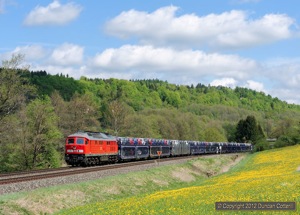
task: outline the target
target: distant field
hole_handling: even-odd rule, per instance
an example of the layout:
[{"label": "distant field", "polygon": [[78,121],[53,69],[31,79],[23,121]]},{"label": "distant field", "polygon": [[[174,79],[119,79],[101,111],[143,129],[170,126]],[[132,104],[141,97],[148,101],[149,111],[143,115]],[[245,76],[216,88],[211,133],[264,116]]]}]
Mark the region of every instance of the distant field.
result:
[{"label": "distant field", "polygon": [[[108,200],[73,208],[73,209],[62,211],[61,214],[144,214],[228,214],[233,212],[215,212],[215,202],[222,201],[252,201],[267,202],[282,201],[297,202],[297,210],[292,212],[285,212],[288,214],[299,214],[300,210],[300,145],[258,153],[249,156],[240,164],[230,172],[203,181],[199,181],[194,186],[185,188],[154,192],[153,194],[140,194],[133,197],[126,197],[115,200]],[[268,212],[257,211],[253,212],[247,212],[250,214],[270,214],[275,212]],[[248,214],[245,211],[238,214]]]}]

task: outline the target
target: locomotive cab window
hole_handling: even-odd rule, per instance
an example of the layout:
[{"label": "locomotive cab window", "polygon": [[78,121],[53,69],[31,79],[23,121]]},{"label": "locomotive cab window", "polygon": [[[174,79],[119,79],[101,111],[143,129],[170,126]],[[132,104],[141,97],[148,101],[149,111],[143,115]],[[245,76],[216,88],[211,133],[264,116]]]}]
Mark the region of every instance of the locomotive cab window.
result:
[{"label": "locomotive cab window", "polygon": [[84,139],[80,138],[77,138],[76,143],[77,144],[84,144]]},{"label": "locomotive cab window", "polygon": [[68,144],[74,144],[74,142],[75,142],[73,138],[69,138],[68,140]]}]

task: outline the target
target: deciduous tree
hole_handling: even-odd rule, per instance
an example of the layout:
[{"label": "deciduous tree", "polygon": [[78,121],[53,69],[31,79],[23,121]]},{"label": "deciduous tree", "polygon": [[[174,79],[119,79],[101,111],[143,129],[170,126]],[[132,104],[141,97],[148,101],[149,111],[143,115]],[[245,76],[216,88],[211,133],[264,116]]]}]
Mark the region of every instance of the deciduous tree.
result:
[{"label": "deciduous tree", "polygon": [[2,68],[0,68],[0,121],[6,116],[15,112],[25,100],[26,98],[25,96],[31,91],[33,91],[33,88],[29,86],[28,82],[21,76],[23,71],[29,69],[26,67],[20,68],[21,64],[23,60],[24,56],[20,54],[16,55],[13,55],[10,60],[6,60],[2,62]]},{"label": "deciduous tree", "polygon": [[60,166],[60,161],[61,161],[59,153],[57,149],[59,145],[58,141],[62,135],[57,126],[57,121],[58,119],[54,111],[54,109],[49,98],[47,97],[44,99],[36,99],[29,103],[23,110],[18,113],[19,119],[19,123],[18,128],[15,133],[16,137],[16,147],[18,151],[17,156],[15,162],[22,166],[22,169],[30,169],[50,167],[56,167]]},{"label": "deciduous tree", "polygon": [[129,115],[130,110],[129,109],[125,103],[120,101],[121,100],[114,100],[108,104],[107,111],[107,112],[103,114],[107,114],[107,117],[109,121],[111,127],[113,131],[116,136],[118,135],[121,129],[124,125],[125,118],[128,113]]},{"label": "deciduous tree", "polygon": [[98,108],[96,103],[93,99],[92,95],[88,93],[81,95],[77,93],[75,93],[71,100],[68,104],[68,113],[69,115],[68,120],[69,130],[73,132],[75,132],[79,130],[95,130],[95,131],[99,130],[100,124],[98,120],[100,116],[99,108]]}]

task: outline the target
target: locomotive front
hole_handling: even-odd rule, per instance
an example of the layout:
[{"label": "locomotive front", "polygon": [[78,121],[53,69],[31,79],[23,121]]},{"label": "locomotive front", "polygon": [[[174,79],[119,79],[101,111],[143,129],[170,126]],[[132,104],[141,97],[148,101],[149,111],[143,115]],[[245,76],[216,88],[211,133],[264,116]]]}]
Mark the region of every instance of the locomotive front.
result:
[{"label": "locomotive front", "polygon": [[85,158],[86,146],[88,142],[88,139],[82,135],[78,134],[74,134],[67,137],[65,145],[65,160],[68,165],[76,166],[80,165],[84,162]]}]

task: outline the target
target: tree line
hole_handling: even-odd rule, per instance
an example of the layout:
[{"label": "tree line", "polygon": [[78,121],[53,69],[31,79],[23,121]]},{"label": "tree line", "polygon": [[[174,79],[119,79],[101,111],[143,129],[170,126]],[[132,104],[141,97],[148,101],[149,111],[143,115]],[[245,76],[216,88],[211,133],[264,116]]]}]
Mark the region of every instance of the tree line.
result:
[{"label": "tree line", "polygon": [[4,172],[29,169],[56,167],[63,165],[64,147],[64,140],[70,134],[80,130],[104,131],[119,136],[132,136],[158,138],[195,140],[223,142],[231,141],[250,142],[256,145],[256,150],[268,149],[270,145],[265,138],[273,138],[277,140],[273,147],[297,144],[300,140],[300,127],[299,123],[300,115],[300,105],[291,105],[265,94],[242,88],[211,87],[200,84],[188,86],[171,84],[157,79],[151,80],[90,79],[82,77],[79,81],[64,75],[51,75],[44,71],[31,72],[26,68],[20,68],[23,59],[22,55],[16,55],[7,61],[3,61],[0,71],[0,139],[0,171]]}]

